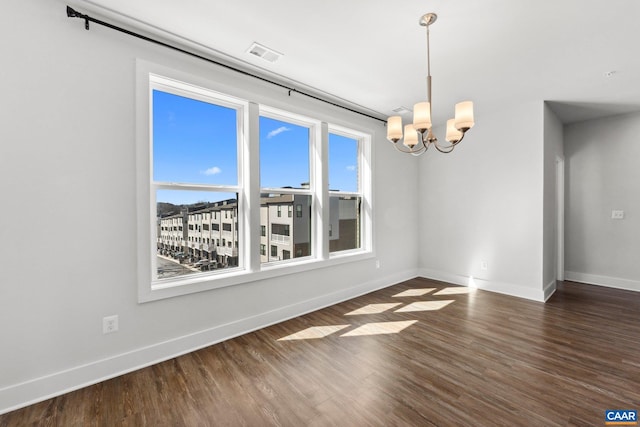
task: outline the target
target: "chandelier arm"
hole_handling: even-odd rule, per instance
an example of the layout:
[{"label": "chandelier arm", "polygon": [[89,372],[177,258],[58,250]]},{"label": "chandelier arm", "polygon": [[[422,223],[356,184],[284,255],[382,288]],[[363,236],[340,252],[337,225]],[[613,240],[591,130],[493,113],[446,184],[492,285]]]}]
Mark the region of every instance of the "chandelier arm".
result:
[{"label": "chandelier arm", "polygon": [[438,141],[434,141],[433,143],[435,147],[439,152],[444,153],[448,153],[452,152],[455,147],[455,144],[451,144],[450,146],[446,147],[440,147],[440,145],[436,142]]},{"label": "chandelier arm", "polygon": [[466,135],[466,131],[463,131],[461,136],[459,140],[451,144],[455,145],[454,146],[458,144],[463,140],[465,135]]},{"label": "chandelier arm", "polygon": [[442,153],[448,153],[452,152],[456,145],[462,141],[465,135],[463,131],[461,138],[455,142],[451,142],[451,145],[448,147],[440,147],[437,142],[437,140],[434,141],[434,144],[437,150]]},{"label": "chandelier arm", "polygon": [[447,149],[443,149],[441,148],[436,144],[435,144],[435,148],[440,152],[446,154],[451,153],[455,147],[456,146],[452,145]]},{"label": "chandelier arm", "polygon": [[418,149],[414,150],[415,149],[410,149],[406,150],[401,148],[400,147],[401,144],[395,143],[393,145],[396,150],[403,153],[408,154],[419,155],[427,151],[428,147],[429,146],[422,142],[422,146]]}]

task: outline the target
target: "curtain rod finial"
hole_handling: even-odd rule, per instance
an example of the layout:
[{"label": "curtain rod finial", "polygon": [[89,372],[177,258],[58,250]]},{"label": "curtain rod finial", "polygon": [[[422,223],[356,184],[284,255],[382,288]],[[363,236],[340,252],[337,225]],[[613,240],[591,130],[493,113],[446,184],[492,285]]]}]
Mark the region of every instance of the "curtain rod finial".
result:
[{"label": "curtain rod finial", "polygon": [[72,18],[83,18],[85,21],[85,29],[88,30],[90,29],[89,22],[89,17],[78,12],[74,10],[74,9],[67,5],[66,9],[67,15],[67,17]]}]

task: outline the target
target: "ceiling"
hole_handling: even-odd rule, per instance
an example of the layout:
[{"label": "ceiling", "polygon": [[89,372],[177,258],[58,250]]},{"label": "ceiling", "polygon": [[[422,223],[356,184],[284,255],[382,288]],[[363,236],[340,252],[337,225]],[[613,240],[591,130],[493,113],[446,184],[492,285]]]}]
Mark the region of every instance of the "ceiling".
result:
[{"label": "ceiling", "polygon": [[[211,49],[219,56],[259,71],[345,100],[384,118],[399,106],[409,107],[426,98],[426,39],[424,27],[418,25],[419,17],[428,12],[438,13],[438,19],[431,27],[431,72],[433,80],[433,106],[434,124],[452,116],[454,103],[468,99],[474,101],[476,121],[485,113],[502,110],[510,104],[538,100],[547,100],[563,122],[567,123],[615,114],[640,110],[640,57],[637,45],[640,40],[640,3],[636,0],[484,0],[422,0],[323,0],[317,1],[293,0],[76,0],[77,8],[86,8],[148,28],[152,26]],[[246,52],[254,41],[284,54],[273,64]]]}]

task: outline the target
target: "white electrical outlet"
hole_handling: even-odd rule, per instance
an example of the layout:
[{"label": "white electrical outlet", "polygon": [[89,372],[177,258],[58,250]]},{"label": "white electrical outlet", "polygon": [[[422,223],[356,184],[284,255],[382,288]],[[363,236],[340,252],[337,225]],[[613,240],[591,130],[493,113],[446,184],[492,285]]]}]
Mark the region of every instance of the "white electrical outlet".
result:
[{"label": "white electrical outlet", "polygon": [[480,264],[480,269],[482,270],[486,270],[484,271],[488,270],[488,265],[487,261],[481,261]]},{"label": "white electrical outlet", "polygon": [[118,315],[111,315],[113,316],[108,316],[103,318],[103,334],[107,334],[112,333],[118,331],[119,326],[118,325]]},{"label": "white electrical outlet", "polygon": [[380,261],[378,260],[376,260],[376,269],[379,269],[380,267]]}]

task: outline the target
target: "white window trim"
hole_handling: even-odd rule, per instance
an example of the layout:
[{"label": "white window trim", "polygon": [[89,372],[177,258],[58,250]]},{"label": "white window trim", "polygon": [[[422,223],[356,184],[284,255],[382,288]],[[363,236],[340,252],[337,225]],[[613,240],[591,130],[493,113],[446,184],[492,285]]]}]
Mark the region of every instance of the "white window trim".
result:
[{"label": "white window trim", "polygon": [[[317,241],[322,224],[322,212],[319,212],[320,201],[318,196],[321,192],[323,177],[318,174],[320,159],[316,153],[321,149],[322,139],[321,133],[322,121],[268,106],[261,105],[259,112],[260,116],[304,127],[309,129],[309,189],[260,187],[260,193],[269,192],[282,194],[303,195],[310,196],[312,209],[311,218],[311,255],[304,257],[295,258],[261,263],[261,270],[268,270],[283,264],[293,264],[310,260],[321,260],[325,259],[322,245]],[[286,218],[286,213],[283,213],[283,218]]]},{"label": "white window trim", "polygon": [[345,256],[350,256],[356,253],[373,251],[373,228],[372,187],[373,189],[371,164],[372,154],[372,136],[369,134],[337,125],[329,125],[328,129],[328,133],[338,135],[358,140],[358,168],[360,175],[357,192],[349,192],[329,191],[329,195],[350,196],[362,197],[362,206],[360,230],[361,242],[361,248],[357,248],[352,250],[339,251],[330,253],[330,258],[337,258]]},{"label": "white window trim", "polygon": [[[214,193],[237,193],[238,212],[245,212],[244,195],[244,176],[243,171],[246,169],[243,146],[246,140],[243,136],[245,132],[245,118],[248,114],[248,102],[218,92],[153,73],[149,73],[149,94],[148,109],[150,119],[153,102],[153,91],[156,90],[229,108],[236,111],[237,154],[237,185],[213,185],[155,182],[153,178],[153,163],[151,158],[149,162],[150,208],[153,216],[155,212],[157,190],[181,190],[210,191]],[[226,269],[222,271],[195,273],[188,278],[211,280],[211,276],[216,277],[234,273],[245,269],[247,249],[243,246],[238,249],[239,257],[239,263],[237,267]],[[153,272],[157,271],[156,262],[157,258],[151,255],[151,291],[179,285],[186,283],[185,276],[163,279],[156,279]],[[153,153],[152,143],[153,139],[153,122],[149,119],[149,129],[148,144],[151,157]],[[156,241],[156,227],[151,223],[151,240]],[[240,234],[244,234],[245,223],[241,225]]]},{"label": "white window trim", "polygon": [[[137,240],[138,250],[138,301],[142,303],[292,274],[300,273],[373,258],[371,159],[372,154],[370,134],[341,126],[333,125],[303,116],[236,98],[232,89],[220,83],[142,60],[137,60],[136,73]],[[154,74],[190,88],[200,87],[221,95],[220,99],[228,99],[232,105],[242,104],[245,116],[239,129],[238,178],[238,186],[206,186],[221,191],[238,193],[238,221],[243,232],[240,238],[241,266],[235,268],[213,273],[209,272],[198,273],[173,280],[152,281],[152,268],[155,242],[152,238],[154,233],[156,212],[154,188],[151,183],[152,155],[150,144],[150,78]],[[310,192],[312,196],[312,220],[313,257],[293,258],[275,263],[261,264],[260,257],[260,210],[251,207],[260,205],[260,195],[259,168],[259,115],[273,115],[285,121],[300,120],[306,126],[313,122],[315,130],[309,133],[312,140],[310,148]],[[363,198],[362,227],[362,247],[358,249],[329,253],[328,233],[320,233],[326,226],[323,218],[329,218],[329,190],[322,191],[328,181],[328,163],[320,160],[328,158],[328,132],[361,137],[360,154]],[[273,191],[298,193],[298,189],[279,189]],[[198,185],[184,184],[185,188],[199,189]]]}]

